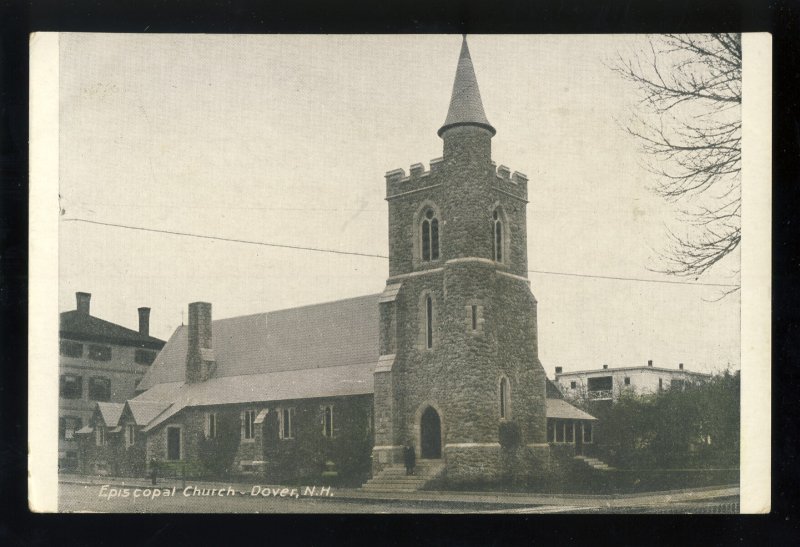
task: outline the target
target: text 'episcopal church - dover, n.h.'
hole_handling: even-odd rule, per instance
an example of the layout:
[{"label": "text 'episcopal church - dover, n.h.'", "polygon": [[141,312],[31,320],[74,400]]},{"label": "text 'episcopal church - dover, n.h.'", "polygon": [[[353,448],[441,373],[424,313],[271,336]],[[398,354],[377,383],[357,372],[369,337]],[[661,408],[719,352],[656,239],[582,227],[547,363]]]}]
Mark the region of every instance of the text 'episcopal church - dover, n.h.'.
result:
[{"label": "text 'episcopal church - dover, n.h.'", "polygon": [[188,324],[175,331],[137,388],[140,394],[124,403],[98,403],[92,421],[82,429],[81,462],[84,471],[126,475],[145,472],[153,462],[166,466],[176,462],[207,474],[248,474],[275,481],[318,477],[324,469],[335,469],[340,477],[377,481],[403,465],[403,447],[413,443],[421,472],[418,487],[435,476],[454,481],[493,480],[546,474],[565,452],[548,443],[548,420],[588,426],[594,418],[567,404],[548,379],[538,357],[537,302],[529,288],[526,231],[527,177],[491,162],[491,144],[495,131],[485,114],[466,40],[462,44],[447,119],[438,132],[443,141],[443,157],[431,161],[429,171],[420,164],[386,173],[386,198],[389,210],[389,275],[382,293],[329,303],[212,321],[210,303],[190,303]]}]

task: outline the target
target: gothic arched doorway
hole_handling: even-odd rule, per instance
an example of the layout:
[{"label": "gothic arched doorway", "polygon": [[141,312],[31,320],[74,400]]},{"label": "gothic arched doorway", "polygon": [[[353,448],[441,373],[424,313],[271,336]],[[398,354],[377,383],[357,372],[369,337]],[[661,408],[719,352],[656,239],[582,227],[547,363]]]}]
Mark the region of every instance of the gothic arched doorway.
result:
[{"label": "gothic arched doorway", "polygon": [[441,421],[437,412],[434,408],[429,406],[423,413],[420,420],[420,457],[424,459],[437,459],[441,458]]}]

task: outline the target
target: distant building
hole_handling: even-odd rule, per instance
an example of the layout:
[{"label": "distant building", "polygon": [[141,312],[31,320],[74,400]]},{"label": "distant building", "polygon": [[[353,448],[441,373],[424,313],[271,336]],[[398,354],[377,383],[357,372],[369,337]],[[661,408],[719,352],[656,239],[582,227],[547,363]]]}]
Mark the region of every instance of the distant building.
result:
[{"label": "distant building", "polygon": [[135,394],[137,385],[166,342],[149,336],[149,308],[139,308],[139,330],[135,331],[90,315],[90,304],[91,294],[78,291],[76,295],[77,308],[60,314],[59,381],[59,470],[72,471],[78,468],[78,444],[75,433],[91,420],[97,402],[112,402],[123,403]]},{"label": "distant building", "polygon": [[677,369],[655,367],[649,359],[646,366],[638,366],[611,368],[604,364],[601,369],[564,372],[562,367],[556,367],[555,380],[567,399],[584,399],[590,401],[615,401],[624,390],[631,390],[637,393],[654,393],[671,389],[684,389],[686,385],[704,382],[711,378],[710,374],[685,370],[683,363],[679,364]]}]

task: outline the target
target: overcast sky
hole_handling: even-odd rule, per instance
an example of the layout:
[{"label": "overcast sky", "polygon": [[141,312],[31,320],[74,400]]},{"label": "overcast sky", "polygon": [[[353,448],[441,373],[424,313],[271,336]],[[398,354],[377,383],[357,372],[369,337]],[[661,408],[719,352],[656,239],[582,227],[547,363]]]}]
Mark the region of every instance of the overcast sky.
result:
[{"label": "overcast sky", "polygon": [[[189,301],[212,301],[215,319],[381,292],[388,272],[387,260],[181,237],[66,221],[74,218],[248,240],[386,255],[388,251],[384,172],[441,157],[442,143],[436,133],[446,114],[461,41],[461,36],[243,36],[62,34],[60,46],[60,190],[63,213],[59,228],[60,310],[75,308],[74,291],[92,292],[92,315],[136,329],[138,306],[152,307],[151,334],[166,340],[181,323]],[[606,66],[610,59],[639,45],[641,38],[616,36],[469,36],[469,44],[487,116],[498,132],[493,141],[493,160],[529,175],[528,246],[530,270],[662,280],[675,279],[649,271],[674,212],[646,189],[650,175],[642,168],[637,144],[620,129],[637,95]],[[721,289],[530,273],[531,287],[539,303],[540,358],[551,377],[555,366],[570,370],[643,364],[651,358],[656,365],[706,371],[740,366],[739,295],[714,302]],[[700,281],[733,284],[738,254]]]}]

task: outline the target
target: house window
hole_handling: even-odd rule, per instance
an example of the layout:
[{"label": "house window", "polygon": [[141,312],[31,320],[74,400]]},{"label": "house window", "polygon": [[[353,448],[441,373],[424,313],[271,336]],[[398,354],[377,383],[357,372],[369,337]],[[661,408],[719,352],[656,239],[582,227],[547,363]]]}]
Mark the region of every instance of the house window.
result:
[{"label": "house window", "polygon": [[167,459],[171,461],[176,461],[180,460],[182,455],[181,428],[176,426],[166,427],[167,443]]},{"label": "house window", "polygon": [[100,361],[109,361],[111,358],[111,347],[107,346],[97,345],[89,345],[88,352],[88,357],[93,360]]},{"label": "house window", "polygon": [[569,421],[565,423],[565,427],[566,439],[565,439],[567,443],[574,443],[574,422]]},{"label": "house window", "polygon": [[472,305],[471,306],[471,321],[472,331],[476,331],[478,327],[478,306],[474,304]]},{"label": "house window", "polygon": [[323,435],[329,438],[333,438],[334,431],[333,426],[333,405],[328,405],[323,407]]},{"label": "house window", "polygon": [[570,384],[570,388],[572,389],[576,389],[577,385],[577,382],[575,381],[571,381]]},{"label": "house window", "polygon": [[294,408],[285,408],[279,410],[279,435],[281,439],[293,439],[294,437],[293,425],[294,419]]},{"label": "house window", "polygon": [[210,412],[205,414],[205,437],[209,439],[215,438],[217,434],[217,418],[216,413]]},{"label": "house window", "polygon": [[492,222],[493,228],[493,259],[497,262],[503,262],[503,248],[504,244],[503,225],[500,215],[497,209],[493,213],[493,218]]},{"label": "house window", "polygon": [[500,418],[505,419],[509,418],[510,414],[510,396],[509,381],[505,376],[500,379]]},{"label": "house window", "polygon": [[82,427],[82,421],[80,417],[64,416],[59,419],[59,438],[63,440],[71,440],[74,438],[74,434]]},{"label": "house window", "polygon": [[433,305],[431,295],[427,295],[425,300],[426,312],[426,347],[431,350],[433,343]]},{"label": "house window", "polygon": [[591,422],[587,421],[583,423],[583,443],[593,443],[593,426]]},{"label": "house window", "polygon": [[556,442],[560,443],[564,442],[565,430],[565,426],[563,420],[557,420],[555,424],[556,434]]},{"label": "house window", "polygon": [[254,439],[254,432],[255,410],[247,410],[242,413],[242,438],[246,440],[250,440]]},{"label": "house window", "polygon": [[67,399],[80,399],[82,396],[82,377],[77,375],[69,374],[63,374],[60,378],[60,397]]},{"label": "house window", "polygon": [[424,212],[421,227],[421,255],[422,261],[434,261],[439,259],[439,222],[435,215],[433,209],[429,208]]},{"label": "house window", "polygon": [[659,378],[658,387],[659,391],[662,391],[663,389],[663,379],[661,378]]},{"label": "house window", "polygon": [[137,349],[135,352],[135,362],[139,364],[150,365],[155,359],[157,353],[153,351],[141,349]]},{"label": "house window", "polygon": [[547,436],[548,442],[555,442],[555,420],[551,419],[547,419]]},{"label": "house window", "polygon": [[625,377],[624,380],[624,385],[629,386],[630,384],[630,377]]},{"label": "house window", "polygon": [[104,425],[98,425],[95,431],[96,443],[97,446],[106,446],[106,430]]},{"label": "house window", "polygon": [[126,424],[125,435],[126,448],[129,448],[135,444],[136,440],[136,428],[135,424]]},{"label": "house window", "polygon": [[89,386],[89,399],[104,402],[111,400],[111,392],[110,381],[108,378],[98,377],[94,377],[90,379]]},{"label": "house window", "polygon": [[79,358],[83,356],[83,344],[76,342],[65,340],[60,341],[60,354],[66,356],[75,358]]}]

